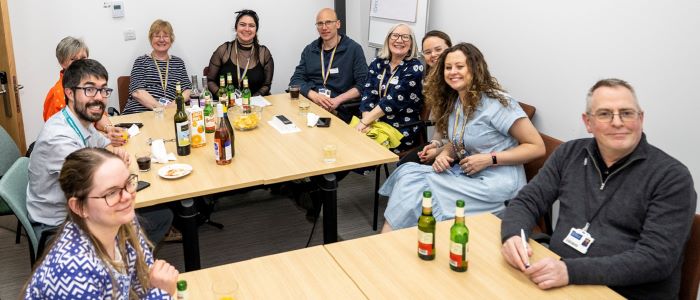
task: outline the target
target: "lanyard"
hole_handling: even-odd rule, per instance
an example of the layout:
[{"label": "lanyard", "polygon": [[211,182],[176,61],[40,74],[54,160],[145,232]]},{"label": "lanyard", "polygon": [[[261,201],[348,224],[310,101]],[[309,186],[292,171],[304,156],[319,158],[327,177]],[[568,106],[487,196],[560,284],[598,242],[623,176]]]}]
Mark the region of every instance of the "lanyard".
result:
[{"label": "lanyard", "polygon": [[329,61],[328,69],[326,71],[324,64],[324,53],[322,45],[321,48],[321,53],[320,57],[321,63],[321,73],[323,81],[323,86],[326,87],[326,83],[330,74],[330,71],[332,67],[332,63],[334,59],[335,53],[336,51],[341,38],[339,36],[338,41],[333,49],[333,51]]},{"label": "lanyard", "polygon": [[244,71],[241,77],[239,59],[238,53],[237,40],[235,40],[234,43],[235,52],[236,60],[236,67],[237,75],[238,87],[242,89],[241,81],[242,83],[242,78],[246,78],[245,77],[249,68],[250,59],[254,54],[254,47],[251,47],[251,52],[250,57],[248,57]]},{"label": "lanyard", "polygon": [[383,95],[382,93],[382,89],[384,78],[386,72],[386,68],[385,67],[382,73],[382,76],[379,82],[378,91],[382,98],[387,96],[386,95],[388,90],[391,83],[391,80],[399,70],[399,66],[396,67],[396,68],[391,74],[384,90]]},{"label": "lanyard", "polygon": [[[463,136],[467,123],[467,115],[464,115],[462,107],[461,97],[458,97],[457,102],[458,105],[455,109],[455,118],[453,126],[453,130],[452,139],[454,145],[457,145],[458,140],[461,145],[463,142]],[[457,134],[458,124],[461,116],[462,122],[461,130],[459,133],[459,140]]]},{"label": "lanyard", "polygon": [[164,96],[166,95],[166,91],[168,78],[169,66],[169,55],[166,63],[165,78],[163,78],[163,75],[157,62],[155,58],[154,58],[152,54],[151,56],[158,72],[160,81],[161,81],[161,85],[163,89]]},{"label": "lanyard", "polygon": [[66,109],[68,108],[63,108],[61,111],[69,126],[76,132],[83,142],[84,146],[87,147],[87,142],[85,138],[82,133],[77,126],[77,125],[67,112]]}]

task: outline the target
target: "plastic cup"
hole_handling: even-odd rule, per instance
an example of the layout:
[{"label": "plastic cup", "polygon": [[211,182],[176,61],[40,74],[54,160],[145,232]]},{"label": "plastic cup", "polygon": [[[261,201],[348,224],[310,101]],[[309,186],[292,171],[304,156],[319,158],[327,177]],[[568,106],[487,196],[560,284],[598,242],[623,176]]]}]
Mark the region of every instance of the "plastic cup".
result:
[{"label": "plastic cup", "polygon": [[144,150],[136,152],[135,156],[138,167],[140,172],[146,172],[150,170],[151,168],[151,155],[150,151]]},{"label": "plastic cup", "polygon": [[306,117],[306,116],[310,109],[310,103],[308,100],[304,99],[300,99],[298,104],[300,117],[301,116]]},{"label": "plastic cup", "polygon": [[299,98],[300,90],[300,86],[298,85],[290,85],[289,88],[290,96],[292,100],[300,99]]},{"label": "plastic cup", "polygon": [[226,282],[217,282],[213,283],[211,289],[215,300],[235,300],[236,294],[238,290],[238,284],[235,280],[231,278],[227,278]]},{"label": "plastic cup", "polygon": [[161,105],[158,105],[152,108],[154,113],[155,119],[160,120],[164,119],[164,115],[165,107]]}]

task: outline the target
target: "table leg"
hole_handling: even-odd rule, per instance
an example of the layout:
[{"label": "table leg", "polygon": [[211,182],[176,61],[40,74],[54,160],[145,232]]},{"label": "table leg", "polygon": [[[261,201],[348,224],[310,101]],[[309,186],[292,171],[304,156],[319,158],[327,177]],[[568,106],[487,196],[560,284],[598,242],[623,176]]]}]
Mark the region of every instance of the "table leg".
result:
[{"label": "table leg", "polygon": [[319,183],[319,188],[320,186],[323,202],[323,230],[324,244],[327,244],[337,242],[337,188],[338,186],[335,174],[324,174]]},{"label": "table leg", "polygon": [[180,217],[182,220],[183,227],[182,231],[183,241],[183,252],[186,272],[197,270],[201,269],[200,261],[198,231],[197,216],[199,213],[193,199],[180,200]]}]

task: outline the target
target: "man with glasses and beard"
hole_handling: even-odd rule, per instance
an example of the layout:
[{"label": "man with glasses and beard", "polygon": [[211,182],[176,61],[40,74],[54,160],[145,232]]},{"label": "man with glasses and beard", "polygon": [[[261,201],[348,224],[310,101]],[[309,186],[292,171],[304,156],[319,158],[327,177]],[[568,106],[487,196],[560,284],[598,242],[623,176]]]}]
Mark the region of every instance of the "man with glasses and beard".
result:
[{"label": "man with glasses and beard", "polygon": [[[27,208],[29,217],[38,236],[44,231],[52,229],[62,224],[67,215],[65,197],[58,183],[59,174],[65,159],[70,153],[86,147],[107,148],[122,158],[127,165],[130,163],[129,154],[120,145],[110,145],[110,140],[96,130],[93,123],[101,119],[106,107],[108,99],[113,90],[107,87],[108,74],[103,65],[93,59],[81,59],[72,63],[64,73],[63,86],[67,102],[67,106],[47,120],[36,141],[29,163],[29,183],[27,189]],[[170,227],[173,217],[172,212],[167,208],[152,207],[136,211],[143,218],[142,225],[154,246],[161,240]]]}]

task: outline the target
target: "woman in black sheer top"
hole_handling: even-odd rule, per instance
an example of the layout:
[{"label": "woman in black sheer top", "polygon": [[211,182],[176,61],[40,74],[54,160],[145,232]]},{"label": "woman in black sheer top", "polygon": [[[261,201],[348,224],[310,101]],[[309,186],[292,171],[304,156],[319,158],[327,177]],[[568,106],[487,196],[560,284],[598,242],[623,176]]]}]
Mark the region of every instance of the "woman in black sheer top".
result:
[{"label": "woman in black sheer top", "polygon": [[259,20],[255,11],[251,10],[242,10],[237,12],[235,27],[236,37],[233,41],[228,41],[218,47],[214,52],[210,60],[208,75],[208,88],[214,96],[219,90],[219,76],[229,73],[233,74],[233,84],[238,89],[242,89],[242,84],[244,76],[248,78],[249,87],[253,95],[269,95],[274,71],[274,64],[273,59],[269,50],[266,46],[259,44],[257,34],[259,24]]}]

